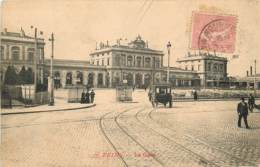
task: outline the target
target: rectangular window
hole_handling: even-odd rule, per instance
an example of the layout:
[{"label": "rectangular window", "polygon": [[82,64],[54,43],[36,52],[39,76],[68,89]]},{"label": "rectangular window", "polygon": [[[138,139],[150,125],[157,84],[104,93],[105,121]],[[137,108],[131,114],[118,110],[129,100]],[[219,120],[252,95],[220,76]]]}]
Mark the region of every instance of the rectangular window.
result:
[{"label": "rectangular window", "polygon": [[108,58],[107,58],[107,63],[108,67],[110,63],[110,59]]},{"label": "rectangular window", "polygon": [[104,59],[102,59],[102,66],[104,66]]},{"label": "rectangular window", "polygon": [[99,66],[99,60],[97,60],[97,66]]}]

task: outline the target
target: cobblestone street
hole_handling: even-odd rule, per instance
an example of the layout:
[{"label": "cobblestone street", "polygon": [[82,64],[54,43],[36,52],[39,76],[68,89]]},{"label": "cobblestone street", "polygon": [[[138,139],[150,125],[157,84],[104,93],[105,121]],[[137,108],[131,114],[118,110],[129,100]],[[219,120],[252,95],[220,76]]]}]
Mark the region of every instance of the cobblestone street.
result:
[{"label": "cobblestone street", "polygon": [[[54,112],[8,115],[2,116],[2,136],[1,155],[4,167],[36,166],[43,167],[119,167],[123,166],[140,167],[157,167],[162,166],[167,167],[184,166],[182,167],[217,166],[224,166],[228,167],[237,166],[260,166],[260,111],[255,110],[255,112],[249,114],[248,121],[251,129],[245,129],[242,122],[242,128],[237,128],[237,119],[236,106],[239,101],[208,101],[186,102],[175,102],[171,109],[160,106],[154,110],[148,100],[147,93],[142,90],[136,90],[133,95],[134,103],[119,103],[115,101],[115,90],[96,90],[96,106],[92,108]],[[259,104],[260,100],[255,102]]]}]

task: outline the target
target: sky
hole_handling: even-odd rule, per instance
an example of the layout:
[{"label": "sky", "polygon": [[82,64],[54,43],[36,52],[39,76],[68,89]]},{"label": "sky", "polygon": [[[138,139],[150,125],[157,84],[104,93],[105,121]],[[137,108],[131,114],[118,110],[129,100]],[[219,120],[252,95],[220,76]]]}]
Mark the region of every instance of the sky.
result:
[{"label": "sky", "polygon": [[[26,34],[33,36],[33,29],[30,28],[32,25],[42,31],[46,43],[45,50],[45,57],[50,57],[51,52],[49,39],[52,32],[55,34],[55,49],[54,54],[55,58],[62,59],[89,60],[89,53],[95,49],[96,43],[109,41],[110,44],[115,44],[118,38],[127,39],[125,43],[134,40],[136,36],[140,34],[145,41],[147,40],[150,48],[164,51],[167,55],[166,49],[168,41],[172,42],[171,59],[171,66],[177,66],[176,60],[186,55],[190,48],[192,17],[192,11],[205,12],[220,15],[235,15],[238,19],[236,30],[235,52],[232,54],[217,54],[228,58],[228,71],[229,75],[238,76],[236,75],[245,76],[246,72],[256,59],[258,68],[260,71],[260,49],[259,45],[260,33],[260,0],[220,0],[216,1],[212,0],[3,0],[1,7],[2,28],[6,28],[10,31],[19,32],[22,26]],[[238,59],[232,59],[233,54],[239,55]],[[167,65],[167,56],[164,56],[164,64]]]}]

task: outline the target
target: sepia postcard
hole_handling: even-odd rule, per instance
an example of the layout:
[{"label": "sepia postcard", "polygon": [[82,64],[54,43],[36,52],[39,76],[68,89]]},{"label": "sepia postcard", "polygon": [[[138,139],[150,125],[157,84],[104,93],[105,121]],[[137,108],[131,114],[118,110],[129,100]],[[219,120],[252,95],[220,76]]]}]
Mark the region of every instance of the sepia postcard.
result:
[{"label": "sepia postcard", "polygon": [[260,9],[260,0],[0,0],[0,30],[0,64],[1,108],[0,117],[1,167],[260,167]]}]

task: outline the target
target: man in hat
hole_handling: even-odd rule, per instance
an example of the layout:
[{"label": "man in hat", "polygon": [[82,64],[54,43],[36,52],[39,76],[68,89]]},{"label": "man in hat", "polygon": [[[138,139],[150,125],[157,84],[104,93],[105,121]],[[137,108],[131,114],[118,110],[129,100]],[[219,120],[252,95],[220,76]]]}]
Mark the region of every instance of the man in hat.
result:
[{"label": "man in hat", "polygon": [[238,127],[241,127],[241,119],[243,118],[246,128],[249,129],[249,127],[247,121],[248,111],[248,107],[247,103],[246,103],[244,98],[242,96],[241,100],[240,104],[239,102],[237,107],[238,119]]},{"label": "man in hat", "polygon": [[90,93],[91,101],[92,104],[94,102],[95,94],[94,90],[92,89]]}]

